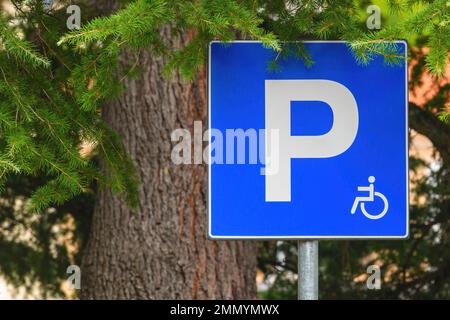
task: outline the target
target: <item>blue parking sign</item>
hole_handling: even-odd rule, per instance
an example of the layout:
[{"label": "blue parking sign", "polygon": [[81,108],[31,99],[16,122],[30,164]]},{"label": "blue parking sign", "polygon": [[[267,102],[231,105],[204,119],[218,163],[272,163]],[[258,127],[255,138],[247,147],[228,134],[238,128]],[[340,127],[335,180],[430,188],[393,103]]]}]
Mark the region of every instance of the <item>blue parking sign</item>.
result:
[{"label": "blue parking sign", "polygon": [[[303,45],[315,63],[307,68],[302,60],[293,56],[278,58],[278,70],[270,71],[267,65],[277,57],[277,52],[264,47],[260,42],[237,41],[230,43],[211,42],[209,50],[209,211],[209,237],[215,239],[239,239],[408,238],[408,175],[407,70],[406,61],[398,65],[386,65],[378,55],[367,65],[359,65],[347,43],[339,41],[307,41]],[[407,44],[401,40],[395,43],[400,54],[406,56]]]}]

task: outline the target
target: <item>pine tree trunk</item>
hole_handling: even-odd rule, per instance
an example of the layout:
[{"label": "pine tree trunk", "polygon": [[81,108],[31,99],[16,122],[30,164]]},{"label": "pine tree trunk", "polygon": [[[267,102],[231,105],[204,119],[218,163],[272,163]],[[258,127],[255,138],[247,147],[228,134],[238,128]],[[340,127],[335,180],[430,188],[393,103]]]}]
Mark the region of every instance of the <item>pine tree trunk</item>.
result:
[{"label": "pine tree trunk", "polygon": [[[251,299],[256,297],[255,273],[256,269],[256,244],[252,242],[228,241],[207,241],[207,171],[205,165],[174,165],[170,157],[173,144],[170,139],[171,132],[178,128],[187,128],[192,131],[194,120],[202,120],[204,130],[207,125],[206,81],[204,72],[193,82],[184,81],[177,75],[168,81],[161,74],[165,58],[154,58],[150,53],[144,52],[138,61],[143,68],[143,75],[138,80],[125,80],[125,92],[121,99],[111,103],[104,108],[104,118],[121,136],[125,145],[135,164],[140,180],[140,201],[138,209],[132,211],[120,197],[115,197],[108,188],[98,190],[95,210],[89,239],[83,259],[81,299]],[[186,34],[179,38],[171,36],[169,27],[161,32],[175,46],[180,46],[188,40]],[[135,53],[124,52],[121,57],[122,62],[135,60]]]}]

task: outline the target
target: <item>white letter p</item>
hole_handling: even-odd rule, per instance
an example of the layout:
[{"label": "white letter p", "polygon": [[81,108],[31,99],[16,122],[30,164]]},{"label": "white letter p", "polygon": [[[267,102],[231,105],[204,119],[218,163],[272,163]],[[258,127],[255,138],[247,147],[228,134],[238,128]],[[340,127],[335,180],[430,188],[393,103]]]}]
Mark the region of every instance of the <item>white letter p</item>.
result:
[{"label": "white letter p", "polygon": [[[291,201],[291,158],[327,158],[336,156],[347,150],[352,144],[357,134],[359,121],[357,104],[353,95],[345,86],[334,81],[324,80],[265,80],[265,114],[266,136],[266,170],[271,171],[271,166],[277,166],[278,170],[273,170],[275,174],[266,175],[266,193],[265,197],[267,202]],[[326,134],[314,136],[291,136],[291,101],[321,101],[327,103],[333,111],[333,126]],[[271,154],[271,150],[277,150],[273,143],[278,143],[279,156],[268,161],[267,157]],[[280,138],[274,141],[268,135],[277,130]],[[274,163],[274,159],[280,162]]]}]

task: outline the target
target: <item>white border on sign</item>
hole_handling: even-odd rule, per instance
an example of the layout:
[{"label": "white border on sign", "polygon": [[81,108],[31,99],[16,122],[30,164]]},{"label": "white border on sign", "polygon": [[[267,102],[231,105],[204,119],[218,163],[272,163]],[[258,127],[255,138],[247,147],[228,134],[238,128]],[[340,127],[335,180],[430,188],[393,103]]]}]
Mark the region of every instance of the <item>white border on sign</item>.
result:
[{"label": "white border on sign", "polygon": [[[304,240],[327,239],[333,240],[334,239],[340,240],[353,239],[357,240],[372,239],[408,239],[409,235],[409,141],[408,137],[409,130],[408,113],[409,109],[408,105],[409,101],[408,92],[408,72],[407,53],[408,45],[405,40],[392,41],[398,43],[403,43],[405,46],[405,95],[406,99],[405,104],[406,110],[405,115],[406,133],[405,135],[406,141],[405,145],[406,149],[406,200],[406,235],[380,236],[332,236],[309,236],[305,235],[295,236],[214,236],[211,232],[211,152],[209,152],[208,171],[208,201],[207,205],[208,209],[208,238],[212,240],[244,240],[246,239],[271,240],[275,239],[280,240],[293,240],[300,239]],[[209,139],[209,143],[211,143],[211,45],[214,43],[262,43],[261,41],[243,40],[236,40],[234,41],[225,42],[219,41],[212,41],[209,43],[208,54],[208,117]],[[303,43],[348,43],[348,41],[334,40],[319,40],[315,41],[300,41]]]}]

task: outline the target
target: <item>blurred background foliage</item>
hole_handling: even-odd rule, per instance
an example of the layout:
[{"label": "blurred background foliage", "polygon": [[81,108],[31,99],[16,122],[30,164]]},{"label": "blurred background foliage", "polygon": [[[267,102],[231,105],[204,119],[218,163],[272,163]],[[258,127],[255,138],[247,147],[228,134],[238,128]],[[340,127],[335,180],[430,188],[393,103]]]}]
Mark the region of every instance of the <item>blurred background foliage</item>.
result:
[{"label": "blurred background foliage", "polygon": [[[411,149],[419,138],[428,142],[427,156],[411,150],[410,161],[410,182],[411,194],[410,217],[410,239],[403,241],[321,241],[319,246],[320,260],[320,299],[379,299],[414,298],[425,299],[450,299],[450,242],[449,238],[450,216],[449,142],[450,130],[447,122],[439,122],[438,117],[442,110],[448,108],[450,87],[448,73],[439,79],[428,73],[426,52],[430,37],[430,30],[412,34],[408,39],[409,43],[410,75],[409,84],[411,93],[418,92],[418,96],[410,101],[410,116],[424,130],[410,132]],[[13,294],[22,290],[22,296],[49,298],[77,298],[77,292],[67,287],[67,267],[73,264],[80,265],[83,248],[86,242],[95,199],[95,183],[84,192],[61,205],[51,207],[38,214],[27,211],[25,205],[34,191],[48,181],[47,175],[33,177],[19,174],[13,174],[8,176],[0,197],[0,275],[7,281]],[[286,241],[267,241],[261,242],[258,260],[258,279],[261,299],[295,299],[297,290],[296,273],[297,267],[296,242]],[[371,4],[379,4],[382,14],[382,26],[401,17],[404,11],[395,8],[409,1],[364,1],[357,2],[359,24],[364,28],[367,16],[366,8]],[[301,33],[290,35],[289,24],[283,24],[283,20],[270,19],[261,14],[265,28],[286,39],[301,37]],[[366,284],[368,266],[374,264],[380,266],[383,282],[380,290],[368,290]],[[267,12],[287,13],[285,1],[273,1],[265,2]],[[63,7],[53,13],[61,23],[66,17]],[[308,11],[298,16],[299,21],[309,21]],[[334,30],[327,30],[324,38],[334,38]],[[304,40],[313,38],[308,30],[304,30]],[[89,10],[83,10],[83,20],[89,18]],[[431,84],[431,93],[424,88]],[[302,53],[306,63],[309,58]]]},{"label": "blurred background foliage", "polygon": [[69,265],[80,265],[82,250],[86,241],[93,211],[94,199],[93,192],[82,194],[60,206],[49,208],[41,213],[28,212],[25,206],[26,200],[30,198],[33,191],[45,182],[43,178],[35,178],[17,175],[9,177],[0,200],[0,275],[6,279],[13,296],[41,298],[74,298],[78,295],[64,281],[70,276],[66,272]]}]

